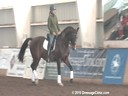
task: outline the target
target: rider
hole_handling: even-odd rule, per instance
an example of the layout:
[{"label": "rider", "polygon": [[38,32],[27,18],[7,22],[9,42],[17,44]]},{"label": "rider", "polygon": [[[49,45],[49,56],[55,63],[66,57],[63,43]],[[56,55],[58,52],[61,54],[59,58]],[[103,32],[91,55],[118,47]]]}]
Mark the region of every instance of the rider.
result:
[{"label": "rider", "polygon": [[49,41],[48,48],[48,55],[47,60],[49,63],[49,57],[51,50],[52,45],[54,42],[56,38],[56,37],[60,32],[59,33],[60,29],[58,25],[58,20],[56,14],[56,9],[53,4],[52,6],[51,4],[50,9],[48,20],[48,27],[50,34],[47,35]]}]

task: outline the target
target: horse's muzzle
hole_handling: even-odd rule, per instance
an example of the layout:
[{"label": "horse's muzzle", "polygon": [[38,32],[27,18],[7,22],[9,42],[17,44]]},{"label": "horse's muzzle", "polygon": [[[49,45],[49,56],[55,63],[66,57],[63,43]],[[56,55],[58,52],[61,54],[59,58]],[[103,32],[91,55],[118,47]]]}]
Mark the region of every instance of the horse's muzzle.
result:
[{"label": "horse's muzzle", "polygon": [[76,50],[76,45],[72,45],[72,49],[75,50]]}]

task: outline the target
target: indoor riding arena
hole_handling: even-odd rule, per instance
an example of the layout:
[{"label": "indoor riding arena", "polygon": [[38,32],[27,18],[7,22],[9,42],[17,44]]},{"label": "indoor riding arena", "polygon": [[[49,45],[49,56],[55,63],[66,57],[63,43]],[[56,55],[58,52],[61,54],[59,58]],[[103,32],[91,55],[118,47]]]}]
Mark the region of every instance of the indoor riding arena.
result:
[{"label": "indoor riding arena", "polygon": [[[52,0],[54,1],[49,0],[43,1],[45,0],[30,0],[27,2],[23,0],[13,0],[13,3],[8,0],[0,0],[0,96],[128,96],[128,54],[127,33],[126,35],[127,28],[128,16],[128,12],[127,8],[128,2],[127,0]],[[49,41],[47,38],[47,34],[49,34],[48,24],[47,22],[51,9],[49,9],[51,5],[55,6],[56,13],[55,13],[58,19],[58,24],[60,28],[60,33],[55,41],[53,48],[50,54],[50,62],[47,60],[48,52],[47,46],[49,45]],[[45,40],[44,41],[33,43],[35,37],[43,38],[44,36]],[[66,38],[67,42],[63,43],[63,39],[60,40],[61,36]],[[72,30],[65,32],[66,28],[72,28]],[[38,48],[37,51],[33,51],[31,47]],[[39,56],[43,56],[41,59],[37,60]],[[62,43],[60,47],[58,46],[60,42]],[[33,53],[37,54],[37,58],[34,54]],[[39,48],[38,43],[40,43],[40,47]],[[64,44],[66,44],[66,50]],[[69,56],[67,58],[63,56]],[[58,49],[62,51],[58,51]],[[69,34],[72,33],[73,35]],[[45,51],[41,50],[44,49]]]}]

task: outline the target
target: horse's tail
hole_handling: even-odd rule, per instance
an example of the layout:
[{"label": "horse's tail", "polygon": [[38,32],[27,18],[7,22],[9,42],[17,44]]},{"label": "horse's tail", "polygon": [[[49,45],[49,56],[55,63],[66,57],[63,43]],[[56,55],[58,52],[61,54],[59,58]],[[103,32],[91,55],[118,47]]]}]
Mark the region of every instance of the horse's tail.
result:
[{"label": "horse's tail", "polygon": [[23,62],[25,51],[28,46],[28,42],[33,39],[31,38],[27,38],[22,45],[20,51],[18,55],[18,58],[20,62]]}]

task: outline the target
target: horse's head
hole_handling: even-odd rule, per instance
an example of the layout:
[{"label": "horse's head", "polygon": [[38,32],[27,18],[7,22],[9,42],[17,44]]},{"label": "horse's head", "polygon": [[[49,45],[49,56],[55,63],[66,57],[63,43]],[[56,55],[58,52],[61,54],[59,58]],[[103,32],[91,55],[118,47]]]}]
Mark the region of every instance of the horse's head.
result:
[{"label": "horse's head", "polygon": [[76,29],[72,28],[74,27],[68,26],[70,27],[65,28],[63,32],[65,34],[63,34],[65,38],[66,41],[67,39],[68,43],[69,44],[70,44],[73,50],[76,49],[76,45],[77,33],[79,29],[79,27]]},{"label": "horse's head", "polygon": [[72,48],[74,51],[76,49],[76,45],[77,33],[79,29],[79,28],[72,30],[69,35],[69,41]]}]

